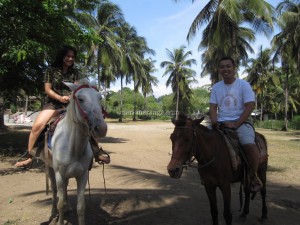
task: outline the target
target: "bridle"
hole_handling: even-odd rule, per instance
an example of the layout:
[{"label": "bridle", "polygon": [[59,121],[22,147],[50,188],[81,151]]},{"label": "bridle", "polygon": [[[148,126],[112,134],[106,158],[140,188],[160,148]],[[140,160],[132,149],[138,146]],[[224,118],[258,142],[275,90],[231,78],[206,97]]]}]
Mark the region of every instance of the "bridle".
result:
[{"label": "bridle", "polygon": [[79,103],[79,101],[75,94],[80,90],[84,88],[94,88],[98,93],[98,89],[94,86],[86,85],[80,85],[78,88],[73,91],[73,96],[72,96],[79,110],[80,114],[84,119],[89,126],[90,128],[90,121],[89,121],[87,113],[82,109]]},{"label": "bridle", "polygon": [[[179,129],[188,129],[193,131],[193,137],[192,141],[193,143],[192,148],[190,152],[190,154],[186,162],[182,166],[182,167],[187,168],[187,167],[191,167],[192,162],[196,159],[198,152],[198,157],[200,157],[200,151],[197,151],[198,148],[199,150],[199,146],[197,140],[197,135],[198,133],[196,128],[186,127],[187,126],[181,127],[177,127],[177,126],[174,128]],[[200,162],[198,162],[198,169],[200,169],[204,168],[208,166],[214,162],[218,154],[217,150],[219,149],[217,147],[213,158],[207,162],[203,163],[205,164],[200,165]],[[195,157],[194,158],[194,159],[191,158]]]}]

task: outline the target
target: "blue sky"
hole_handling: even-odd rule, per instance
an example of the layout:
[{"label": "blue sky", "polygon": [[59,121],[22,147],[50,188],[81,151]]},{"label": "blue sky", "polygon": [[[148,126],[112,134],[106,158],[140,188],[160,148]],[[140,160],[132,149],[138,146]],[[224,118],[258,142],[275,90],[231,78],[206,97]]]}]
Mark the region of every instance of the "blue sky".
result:
[{"label": "blue sky", "polygon": [[[197,65],[192,68],[197,72],[196,79],[198,80],[198,84],[192,85],[195,87],[210,84],[209,77],[200,78],[201,66],[201,56],[202,52],[198,52],[198,45],[201,40],[202,27],[197,33],[194,39],[189,43],[185,40],[190,26],[196,16],[208,1],[209,0],[195,0],[193,4],[191,0],[182,0],[176,3],[172,0],[110,0],[119,6],[123,12],[126,21],[137,30],[138,35],[145,37],[148,45],[151,49],[155,50],[156,54],[153,58],[156,62],[156,69],[158,70],[154,75],[159,79],[159,83],[157,87],[153,87],[155,97],[171,93],[171,89],[166,87],[165,85],[168,75],[162,77],[164,71],[160,66],[160,62],[167,60],[166,49],[173,51],[173,49],[178,48],[182,45],[186,45],[186,51],[192,51],[193,55],[191,57],[197,60]],[[261,44],[263,48],[270,47],[271,36],[269,41],[268,38],[258,35],[255,43],[253,43],[253,48],[256,52]],[[120,82],[119,79],[111,89],[115,91],[120,90]],[[275,6],[281,1],[278,0],[269,0],[268,2]],[[134,84],[129,84],[128,87],[132,88]]]}]

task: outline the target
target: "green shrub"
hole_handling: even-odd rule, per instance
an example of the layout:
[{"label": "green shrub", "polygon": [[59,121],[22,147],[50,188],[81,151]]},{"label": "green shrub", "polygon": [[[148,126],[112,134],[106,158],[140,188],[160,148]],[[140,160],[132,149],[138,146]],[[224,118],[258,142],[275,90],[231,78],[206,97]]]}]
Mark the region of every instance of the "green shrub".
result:
[{"label": "green shrub", "polygon": [[258,128],[270,129],[281,130],[284,126],[284,121],[282,120],[270,120],[262,121],[262,122],[257,120],[256,122],[255,120],[254,126]]},{"label": "green shrub", "polygon": [[14,105],[10,105],[11,112],[13,113],[13,114],[17,112],[17,107]]},{"label": "green shrub", "polygon": [[290,124],[291,129],[298,130],[300,130],[300,116],[295,116],[292,120]]},{"label": "green shrub", "polygon": [[[282,130],[282,127],[283,129],[285,125],[285,121],[283,120],[268,120],[260,122],[261,121],[257,121],[259,120],[255,121],[254,126],[258,128],[271,129],[278,130]],[[288,129],[295,130],[300,130],[300,116],[295,116],[292,121],[289,121],[288,124]]]}]

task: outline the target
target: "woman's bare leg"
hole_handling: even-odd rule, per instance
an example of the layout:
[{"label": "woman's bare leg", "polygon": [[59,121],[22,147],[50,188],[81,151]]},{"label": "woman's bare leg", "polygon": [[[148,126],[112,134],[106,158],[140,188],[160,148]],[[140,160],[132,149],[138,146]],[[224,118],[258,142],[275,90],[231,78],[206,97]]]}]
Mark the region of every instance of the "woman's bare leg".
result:
[{"label": "woman's bare leg", "polygon": [[[54,115],[56,111],[52,109],[47,109],[42,111],[41,111],[37,117],[33,125],[29,136],[28,145],[28,152],[30,155],[30,152],[33,148],[36,141],[38,137],[44,128],[45,126]],[[16,163],[15,166],[19,167],[23,167],[29,165],[32,161],[32,157],[29,157],[28,159]]]}]

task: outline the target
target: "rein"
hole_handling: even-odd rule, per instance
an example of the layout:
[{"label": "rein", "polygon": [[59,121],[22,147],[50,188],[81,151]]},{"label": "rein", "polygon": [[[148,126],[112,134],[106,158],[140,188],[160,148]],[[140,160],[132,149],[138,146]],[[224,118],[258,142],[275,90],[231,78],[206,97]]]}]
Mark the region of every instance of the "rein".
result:
[{"label": "rein", "polygon": [[93,88],[97,91],[99,90],[94,86],[84,85],[79,86],[75,91],[74,89],[73,95],[73,99],[74,99],[77,106],[81,115],[87,123],[88,125],[89,123],[89,122],[87,114],[81,107],[79,103],[79,101],[75,94],[80,90],[84,88]]},{"label": "rein", "polygon": [[[175,127],[178,129],[188,129],[193,131],[193,145],[189,158],[183,166],[183,167],[187,167],[187,166],[191,167],[191,163],[195,160],[197,152],[197,148],[198,150],[199,148],[199,146],[197,140],[197,130],[196,128],[184,127]],[[201,166],[199,161],[198,163],[198,169],[200,169],[204,168],[208,166],[214,162],[217,156],[217,149],[216,151],[213,158],[207,162],[202,165]],[[189,160],[193,157],[194,155],[194,159],[193,160]],[[199,155],[200,153],[200,151],[198,151]]]}]

